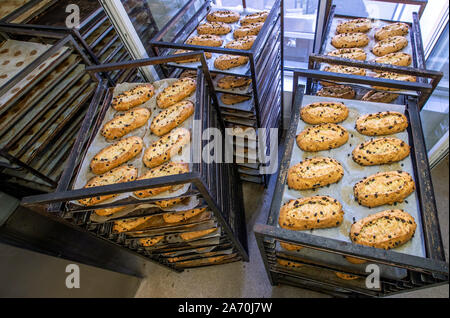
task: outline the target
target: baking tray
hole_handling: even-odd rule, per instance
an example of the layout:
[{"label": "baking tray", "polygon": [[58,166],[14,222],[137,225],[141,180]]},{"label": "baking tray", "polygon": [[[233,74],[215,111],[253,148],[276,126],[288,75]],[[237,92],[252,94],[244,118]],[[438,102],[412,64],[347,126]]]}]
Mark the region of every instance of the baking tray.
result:
[{"label": "baking tray", "polygon": [[[412,160],[410,156],[399,162],[386,165],[361,167],[352,160],[351,153],[356,146],[363,142],[370,140],[370,136],[364,136],[358,133],[355,128],[356,119],[361,115],[383,111],[397,111],[405,114],[405,106],[400,105],[365,102],[305,95],[302,105],[307,105],[314,102],[343,102],[349,110],[349,116],[344,122],[340,123],[348,132],[350,137],[347,143],[339,148],[313,153],[304,152],[294,143],[289,167],[307,159],[321,156],[334,158],[340,162],[344,169],[344,177],[337,183],[314,190],[297,191],[293,189],[289,190],[286,183],[283,193],[282,205],[290,200],[317,195],[321,196],[326,195],[337,199],[342,205],[345,213],[343,223],[338,227],[323,229],[314,229],[310,234],[328,238],[335,239],[346,242],[351,242],[349,235],[351,225],[355,220],[359,220],[372,214],[392,208],[406,210],[415,220],[418,225],[415,236],[407,243],[395,249],[396,252],[422,257],[426,257],[421,221],[422,220],[418,206],[417,191],[410,195],[404,202],[390,206],[385,205],[371,209],[358,205],[353,196],[353,185],[364,178],[379,172],[401,170],[407,172],[416,180]],[[407,131],[391,135],[410,144],[408,132]],[[309,126],[300,119],[297,128],[297,135]]]}]

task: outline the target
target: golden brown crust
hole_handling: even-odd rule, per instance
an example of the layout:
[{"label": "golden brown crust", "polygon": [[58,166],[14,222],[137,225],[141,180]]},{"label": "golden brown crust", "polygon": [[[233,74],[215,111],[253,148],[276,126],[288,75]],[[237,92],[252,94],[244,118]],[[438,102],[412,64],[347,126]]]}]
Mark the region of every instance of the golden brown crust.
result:
[{"label": "golden brown crust", "polygon": [[299,251],[305,247],[295,244],[293,244],[284,242],[280,242],[280,246],[285,249],[289,251]]},{"label": "golden brown crust", "polygon": [[375,165],[388,164],[402,160],[408,156],[410,152],[410,147],[403,141],[397,138],[389,138],[385,137],[368,141],[359,145],[353,150],[352,155],[353,160],[357,163],[364,166],[370,166]]},{"label": "golden brown crust", "polygon": [[346,256],[345,257],[345,258],[349,263],[354,264],[363,264],[367,262],[367,261],[362,259]]},{"label": "golden brown crust", "polygon": [[401,113],[397,112],[389,111],[381,112],[364,115],[359,117],[356,122],[356,128],[358,132],[364,135],[373,136],[377,136],[388,135],[398,133],[404,131],[408,126],[408,121],[405,115]]},{"label": "golden brown crust", "polygon": [[399,51],[406,47],[408,44],[408,40],[403,36],[393,36],[380,41],[376,43],[376,44],[372,49],[372,53],[377,56],[383,56],[388,54],[391,53]]},{"label": "golden brown crust", "polygon": [[331,123],[338,123],[344,121],[348,116],[349,112],[347,107],[343,103],[337,102],[316,102],[305,106],[301,109],[300,114],[302,120],[309,124],[316,125],[314,124]]},{"label": "golden brown crust", "polygon": [[385,250],[395,248],[409,241],[414,235],[417,226],[413,217],[409,214],[402,210],[386,210],[369,216],[354,223],[351,228],[350,233],[350,237],[353,243],[378,248],[387,249]]},{"label": "golden brown crust", "polygon": [[258,23],[265,22],[269,14],[269,11],[262,11],[260,12],[254,13],[247,15],[242,18],[241,17],[240,23],[241,25],[245,25],[251,23]]},{"label": "golden brown crust", "polygon": [[[176,63],[187,63],[198,62],[200,61],[200,57],[198,56],[194,56],[196,57],[192,57],[176,61]],[[180,49],[174,52],[175,55],[180,54],[192,52],[193,51],[188,50]],[[208,52],[203,53],[205,54],[206,59],[210,59],[212,56],[212,54]],[[196,76],[187,76],[188,77],[196,78]],[[186,76],[182,77],[180,75],[180,79],[181,78],[187,77]]]},{"label": "golden brown crust", "polygon": [[143,126],[146,124],[151,115],[151,111],[146,108],[136,108],[138,109],[133,109],[125,113],[118,114],[110,121],[105,124],[101,130],[101,135],[110,140],[115,140],[120,138],[128,134],[134,130]]},{"label": "golden brown crust", "polygon": [[140,137],[135,136],[122,139],[112,145],[105,148],[101,150],[98,154],[94,156],[90,164],[91,171],[96,175],[100,175],[132,159],[141,153],[144,145],[143,141]]},{"label": "golden brown crust", "polygon": [[398,98],[399,95],[385,92],[381,92],[374,90],[372,90],[368,92],[362,97],[362,100],[371,102],[386,103],[390,103],[394,101]]},{"label": "golden brown crust", "polygon": [[258,35],[264,24],[265,23],[249,23],[244,25],[243,25],[236,29],[233,33],[235,39],[238,39],[247,36],[254,36]]},{"label": "golden brown crust", "polygon": [[194,106],[192,102],[188,101],[182,101],[164,110],[154,118],[150,126],[152,133],[158,136],[162,136],[168,133],[173,129],[179,126],[186,120],[194,113]]},{"label": "golden brown crust", "polygon": [[327,53],[327,55],[349,59],[360,60],[365,61],[367,56],[367,55],[363,49],[359,48],[340,48],[342,49],[337,49]]},{"label": "golden brown crust", "polygon": [[337,48],[347,48],[364,47],[368,45],[369,41],[369,39],[367,35],[363,33],[344,33],[334,36],[331,42],[332,45]]},{"label": "golden brown crust", "polygon": [[[151,169],[142,176],[136,180],[143,180],[155,178],[172,175],[187,173],[189,172],[189,166],[185,163],[181,163],[169,162],[155,168]],[[174,186],[164,186],[162,187],[144,190],[138,190],[133,193],[139,198],[146,198],[157,195],[164,192],[172,190]]]},{"label": "golden brown crust", "polygon": [[226,89],[230,89],[242,87],[247,86],[251,84],[251,78],[235,76],[228,75],[222,77],[218,80],[217,85],[219,88]]},{"label": "golden brown crust", "polygon": [[153,168],[158,166],[166,162],[170,161],[171,158],[181,151],[183,146],[187,145],[190,141],[190,131],[184,128],[176,128],[169,133],[165,135],[155,142],[148,148],[146,150],[143,157],[143,162],[147,168]]},{"label": "golden brown crust", "polygon": [[208,22],[216,22],[233,23],[239,21],[240,17],[240,13],[229,10],[218,10],[209,13],[206,18]]},{"label": "golden brown crust", "polygon": [[400,203],[415,190],[415,184],[413,178],[407,172],[399,171],[390,171],[388,172],[381,172],[370,176],[360,181],[354,185],[353,190],[356,201],[360,204],[367,207],[375,207],[388,204]]},{"label": "golden brown crust", "polygon": [[222,46],[223,42],[222,38],[220,36],[208,34],[205,34],[201,35],[193,36],[186,40],[186,44],[201,46],[205,46],[216,47]]},{"label": "golden brown crust", "polygon": [[250,99],[250,97],[248,96],[239,95],[229,94],[222,94],[220,100],[221,98],[222,103],[223,103],[226,105],[232,105],[246,101]]},{"label": "golden brown crust", "polygon": [[355,280],[359,278],[358,276],[353,275],[345,273],[339,272],[335,272],[336,276],[341,279],[346,280]]},{"label": "golden brown crust", "polygon": [[336,33],[340,34],[345,33],[365,33],[371,30],[372,26],[370,19],[361,18],[357,18],[339,23],[336,28]]},{"label": "golden brown crust", "polygon": [[136,218],[120,220],[115,221],[113,227],[113,231],[117,233],[121,233],[130,231],[145,223],[149,220],[155,217],[156,216],[148,216],[144,217]]},{"label": "golden brown crust", "polygon": [[405,23],[398,22],[396,23],[389,24],[385,26],[384,26],[375,32],[375,39],[378,41],[386,39],[393,36],[403,36],[408,34],[409,30],[409,26]]},{"label": "golden brown crust", "polygon": [[[412,82],[416,82],[416,77],[411,75],[394,73],[388,72],[381,72],[374,75],[374,77],[378,78],[382,78],[394,80]],[[374,89],[377,89],[391,91],[396,91],[400,89],[395,88],[391,88],[379,86],[373,86]]]},{"label": "golden brown crust", "polygon": [[114,214],[124,210],[127,207],[125,206],[120,206],[118,207],[102,209],[98,209],[94,211],[97,215],[102,216],[110,216]]},{"label": "golden brown crust", "polygon": [[279,214],[279,225],[283,228],[291,230],[303,230],[335,227],[342,224],[344,213],[342,209],[342,205],[335,199],[327,196],[314,196],[312,197],[307,197],[295,200],[291,200],[283,205]]},{"label": "golden brown crust", "polygon": [[145,247],[151,247],[157,244],[164,239],[164,236],[156,236],[158,237],[148,238],[144,238],[139,240],[140,244]]},{"label": "golden brown crust", "polygon": [[293,269],[297,269],[303,267],[301,266],[305,266],[301,263],[295,262],[294,261],[286,260],[278,258],[277,259],[277,264],[281,266],[286,267]]},{"label": "golden brown crust", "polygon": [[331,66],[326,66],[323,71],[337,73],[341,73],[348,74],[365,76],[366,74],[366,70],[361,68],[348,66],[340,65],[329,65]]},{"label": "golden brown crust", "polygon": [[288,184],[289,188],[297,190],[303,190],[314,189],[338,182],[344,176],[344,170],[341,164],[336,160],[332,158],[320,157],[308,159],[295,165],[289,169],[288,176]]},{"label": "golden brown crust", "polygon": [[165,200],[155,202],[153,203],[161,208],[169,208],[182,203],[183,202],[185,198],[184,197],[182,198],[177,198],[173,199]]},{"label": "golden brown crust", "polygon": [[226,70],[246,64],[249,60],[248,57],[244,56],[233,55],[225,54],[226,55],[221,55],[214,61],[214,65],[216,69],[222,70]]},{"label": "golden brown crust", "polygon": [[201,23],[197,28],[197,33],[201,35],[205,34],[218,35],[223,35],[227,34],[232,31],[231,30],[231,26],[223,22],[208,22],[204,23]]},{"label": "golden brown crust", "polygon": [[401,66],[407,66],[411,65],[412,61],[412,58],[410,54],[402,52],[393,52],[395,53],[390,53],[380,57],[375,58],[374,61],[377,63],[387,64]]},{"label": "golden brown crust", "polygon": [[249,35],[251,36],[244,36],[232,41],[228,42],[225,46],[225,48],[234,49],[245,50],[249,50],[251,49],[256,38],[256,36]]},{"label": "golden brown crust", "polygon": [[190,219],[199,214],[203,213],[207,209],[205,208],[196,208],[198,209],[193,209],[185,211],[167,213],[163,214],[164,221],[167,223],[176,223],[186,221]]},{"label": "golden brown crust", "polygon": [[180,236],[183,240],[188,241],[192,240],[197,239],[210,234],[218,230],[216,229],[218,228],[212,228],[210,229],[197,231],[181,233]]},{"label": "golden brown crust", "polygon": [[167,108],[181,101],[189,96],[196,91],[196,80],[187,76],[186,78],[182,78],[178,80],[171,85],[164,89],[157,97],[157,106],[163,109]]},{"label": "golden brown crust", "polygon": [[[102,186],[133,181],[137,179],[138,170],[131,166],[124,165],[114,169],[102,175],[91,178],[87,183],[84,188],[89,188]],[[99,196],[90,198],[80,199],[79,203],[86,206],[92,206],[100,203],[104,201],[117,196],[118,195],[113,194],[111,195]]]},{"label": "golden brown crust", "polygon": [[348,86],[338,85],[336,86],[332,86],[324,87],[317,92],[317,96],[329,97],[333,97],[347,99],[353,99],[357,93],[353,90],[354,89]]},{"label": "golden brown crust", "polygon": [[197,77],[197,71],[195,70],[185,70],[180,74],[179,78],[184,78],[189,77],[194,79],[194,81]]},{"label": "golden brown crust", "polygon": [[114,109],[118,111],[127,111],[134,107],[142,104],[146,102],[152,98],[154,94],[154,89],[153,85],[149,84],[142,84],[144,85],[139,85],[132,89],[128,91],[122,93],[113,98],[111,104]]},{"label": "golden brown crust", "polygon": [[326,150],[337,148],[343,145],[348,141],[349,137],[348,131],[340,125],[329,123],[312,126],[307,128],[298,135],[297,135],[296,139],[298,147],[304,151],[313,152],[321,151]]}]

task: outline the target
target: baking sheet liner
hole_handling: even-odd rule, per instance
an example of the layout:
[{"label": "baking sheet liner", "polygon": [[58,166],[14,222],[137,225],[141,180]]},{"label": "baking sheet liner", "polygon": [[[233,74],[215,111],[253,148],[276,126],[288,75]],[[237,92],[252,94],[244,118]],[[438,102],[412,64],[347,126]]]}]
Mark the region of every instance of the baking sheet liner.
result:
[{"label": "baking sheet liner", "polygon": [[[179,79],[165,79],[152,83],[155,89],[155,94],[150,100],[135,108],[140,108],[144,107],[151,110],[151,116],[146,125],[131,132],[122,138],[134,136],[139,136],[143,138],[144,144],[144,148],[141,154],[126,163],[132,165],[138,169],[138,176],[142,176],[148,170],[144,165],[142,160],[145,150],[154,142],[161,138],[150,133],[150,126],[153,120],[162,111],[156,104],[156,97],[167,87]],[[82,189],[90,179],[97,176],[90,171],[90,163],[93,157],[101,150],[118,141],[108,141],[101,135],[100,129],[89,147],[80,169],[79,169],[73,189]],[[177,185],[176,190],[167,191],[155,196],[150,199],[158,199],[173,198],[184,195],[188,190],[191,184]],[[171,162],[182,162],[189,163],[191,158],[190,153],[190,144],[183,147],[182,153],[172,157]],[[123,83],[116,86],[113,93],[114,97],[144,83]],[[132,197],[139,200],[146,200],[149,198],[141,199],[135,196],[131,193],[122,193],[116,197],[102,202],[102,204],[106,204],[115,202]],[[101,127],[120,113],[110,107],[106,112]],[[194,116],[190,116],[180,127],[191,130]],[[196,95],[195,91],[192,95],[185,99],[190,101],[196,104]],[[70,201],[76,205],[80,205],[78,201]],[[159,207],[154,204],[153,207]]]},{"label": "baking sheet liner", "polygon": [[[208,65],[210,72],[218,72],[225,73],[233,75],[250,75],[250,66],[249,61],[244,65],[226,70],[219,70],[214,67],[214,62],[216,58],[224,54],[216,53],[212,53],[212,57],[206,60]],[[223,48],[230,41],[234,40],[233,34],[235,30],[241,26],[239,20],[235,23],[227,23],[233,29],[228,34],[219,36],[223,39]],[[200,62],[184,63],[176,63],[170,62],[169,65],[178,66],[189,67],[187,68],[197,69],[201,64]],[[249,8],[239,10],[239,9],[234,8],[230,10],[240,13],[241,18],[249,14],[262,11]],[[224,8],[212,4],[210,12],[212,12],[220,10],[224,10]],[[193,32],[185,39],[184,38],[183,43],[190,37],[198,35],[196,27]],[[207,22],[206,17],[197,25]],[[169,53],[172,54],[178,49],[174,49]]]},{"label": "baking sheet liner", "polygon": [[[380,20],[372,20],[372,29],[366,33],[369,38],[369,44],[365,47],[362,48],[366,53],[367,56],[366,61],[373,61],[377,56],[372,53],[371,49],[376,45],[377,41],[374,36],[377,30],[382,27],[393,23],[389,22]],[[327,46],[326,44],[324,55],[332,51],[337,49],[331,43],[332,38],[336,35],[336,28],[339,23],[351,20],[354,18],[335,17],[332,22],[330,31],[329,36],[326,40]],[[410,32],[405,36],[408,41],[408,45],[404,48],[397,52],[401,52],[410,54],[413,60],[413,51],[411,43],[411,39],[412,33],[410,27]],[[407,95],[417,96],[417,92],[409,90],[400,90],[394,92]],[[373,76],[378,73],[371,70],[366,69],[367,76]],[[357,84],[365,88],[373,89],[372,86],[363,84]],[[329,64],[322,63],[320,69],[323,70]],[[383,91],[382,89],[376,89],[379,91]],[[346,82],[341,82],[339,83],[343,84]],[[385,90],[388,92],[393,92],[391,91]]]},{"label": "baking sheet liner", "polygon": [[[421,217],[418,208],[417,190],[408,196],[404,202],[393,205],[385,205],[369,209],[360,205],[355,201],[353,193],[353,186],[365,177],[381,172],[400,170],[407,172],[415,179],[412,161],[410,156],[399,162],[387,165],[363,167],[354,162],[351,155],[354,148],[362,142],[369,141],[372,137],[359,134],[355,128],[356,119],[361,115],[385,111],[405,112],[405,106],[401,105],[375,103],[304,95],[303,100],[303,106],[315,102],[342,102],[349,108],[349,117],[341,124],[349,133],[349,139],[346,144],[338,148],[314,153],[302,151],[294,141],[291,159],[289,167],[307,159],[321,156],[334,158],[340,162],[344,169],[344,176],[339,182],[319,189],[299,191],[293,189],[289,190],[286,182],[280,208],[285,203],[294,199],[318,195],[326,195],[337,199],[342,205],[345,213],[343,223],[338,227],[323,229],[315,229],[309,232],[313,235],[334,239],[352,243],[349,238],[350,228],[353,222],[375,213],[390,209],[401,209],[412,215],[418,225],[415,235],[410,241],[393,250],[397,252],[422,257],[426,257],[423,234],[421,228]],[[408,131],[389,136],[398,138],[410,145]],[[297,128],[297,135],[309,126],[300,119]]]}]

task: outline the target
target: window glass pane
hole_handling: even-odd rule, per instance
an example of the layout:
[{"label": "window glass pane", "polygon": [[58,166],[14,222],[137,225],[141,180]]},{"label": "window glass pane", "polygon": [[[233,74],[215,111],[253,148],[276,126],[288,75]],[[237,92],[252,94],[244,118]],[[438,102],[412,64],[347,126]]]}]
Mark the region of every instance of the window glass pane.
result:
[{"label": "window glass pane", "polygon": [[427,68],[431,70],[441,71],[445,74],[438,86],[421,112],[422,121],[427,149],[430,150],[444,135],[449,129],[449,27],[448,23],[431,53],[427,61]]}]

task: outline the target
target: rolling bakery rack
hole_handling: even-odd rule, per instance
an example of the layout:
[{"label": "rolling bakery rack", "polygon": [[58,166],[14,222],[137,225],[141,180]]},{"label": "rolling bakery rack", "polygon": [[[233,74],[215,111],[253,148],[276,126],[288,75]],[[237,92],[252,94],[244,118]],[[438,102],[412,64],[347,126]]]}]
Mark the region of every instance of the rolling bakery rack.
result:
[{"label": "rolling bakery rack", "polygon": [[[207,163],[197,159],[201,158],[203,147],[209,142],[202,139],[202,131],[207,128],[217,128],[223,132],[223,123],[219,121],[216,108],[212,106],[207,84],[211,80],[202,51],[184,54],[90,67],[88,71],[93,74],[174,62],[187,57],[199,57],[203,65],[198,70],[194,119],[201,127],[193,125],[189,169],[188,173],[93,188],[74,189],[74,183],[81,166],[78,162],[83,161],[88,149],[99,129],[106,112],[110,106],[113,90],[106,80],[102,80],[91,103],[57,189],[52,193],[24,198],[22,202],[25,206],[48,205],[48,212],[59,216],[82,229],[132,252],[177,271],[181,271],[187,268],[228,263],[242,260],[248,261],[245,221],[241,185],[234,164]],[[125,199],[95,206],[96,209],[126,206],[131,212],[99,220],[94,218],[92,208],[74,204],[73,200],[108,194],[130,193],[139,190],[156,188],[162,185],[185,185],[189,184],[188,190],[175,197],[164,198],[164,200],[178,199],[183,201],[175,211],[183,211],[184,205],[190,205],[188,209],[205,209],[203,213],[185,221],[170,224],[163,221],[162,215],[175,210],[158,208],[154,203],[162,199],[151,199],[139,200],[131,196]],[[117,232],[114,228],[115,221],[134,220],[147,218],[147,225],[123,232]],[[190,240],[181,239],[185,233],[215,229],[212,234],[200,236]],[[153,246],[143,246],[140,239],[154,239],[162,241]],[[98,109],[99,117],[94,116]]]},{"label": "rolling bakery rack", "polygon": [[0,88],[0,141],[2,189],[15,195],[19,193],[26,194],[49,192],[56,187],[66,159],[75,140],[78,129],[97,85],[96,79],[85,72],[85,67],[92,64],[73,37],[56,32],[44,31],[25,26],[20,28],[3,23],[0,28],[2,76]]},{"label": "rolling bakery rack", "polygon": [[[412,13],[412,22],[397,21],[382,19],[371,19],[373,23],[377,23],[378,27],[396,22],[401,22],[406,23],[409,27],[409,31],[406,37],[409,43],[407,47],[400,51],[410,54],[412,58],[412,62],[410,66],[401,66],[377,63],[373,61],[364,61],[349,59],[327,55],[333,48],[330,41],[335,34],[336,25],[341,21],[346,21],[358,18],[368,18],[355,16],[336,14],[336,5],[331,5],[332,1],[328,2],[329,6],[328,13],[324,23],[322,35],[316,34],[316,41],[320,41],[320,46],[318,52],[310,55],[308,68],[311,74],[317,74],[313,84],[318,91],[324,84],[331,85],[344,85],[352,88],[356,94],[355,98],[359,99],[367,93],[373,90],[369,84],[372,80],[375,72],[386,72],[412,76],[416,77],[416,82],[406,83],[402,86],[398,86],[401,90],[399,95],[397,92],[390,92],[399,96],[397,100],[400,101],[402,94],[413,96],[418,96],[418,102],[419,108],[423,107],[442,77],[442,73],[426,70],[424,53],[419,21],[419,17],[426,5],[426,1],[392,1],[394,2],[419,5],[419,14],[415,12]],[[368,73],[364,76],[347,74],[341,77],[342,74],[331,73],[324,70],[324,65],[338,65],[361,68],[373,73]],[[401,85],[400,81],[391,80],[387,80],[383,82],[397,85]],[[364,48],[367,54],[372,55],[369,50],[373,44],[372,39],[368,46]],[[311,85],[312,78],[307,78],[307,85]],[[376,91],[390,91],[377,88]],[[369,38],[374,37],[370,33]],[[341,81],[332,80],[337,78]],[[381,3],[386,1],[380,0]]]},{"label": "rolling bakery rack", "polygon": [[[257,224],[254,228],[256,238],[271,284],[286,284],[323,292],[340,297],[380,297],[427,287],[448,283],[448,264],[445,259],[431,178],[420,118],[418,96],[400,95],[400,101],[406,106],[405,113],[410,123],[407,132],[410,147],[414,179],[416,179],[417,207],[420,215],[416,232],[415,239],[422,237],[425,255],[421,256],[390,250],[385,250],[354,244],[348,238],[344,240],[322,235],[321,230],[307,231],[292,231],[278,227],[278,219],[293,151],[300,117],[300,108],[305,104],[302,100],[317,93],[317,86],[313,84],[314,80],[322,79],[323,75],[314,70],[305,70],[295,74],[295,96],[290,126],[287,135],[271,206],[266,224]],[[393,82],[385,79],[366,78],[364,83],[408,90],[419,90],[423,93],[430,88],[426,85],[418,87],[417,83]],[[380,287],[375,289],[365,283],[370,272],[366,266],[376,264],[380,270]],[[304,248],[291,252],[281,247],[280,242],[295,244]],[[309,78],[305,96],[303,92],[305,87],[297,84],[300,76]],[[338,81],[348,81],[347,77],[354,75],[332,74],[332,79]],[[351,257],[367,261],[365,264],[350,263],[343,257]],[[355,279],[347,280],[337,276],[336,272],[351,275]],[[374,103],[357,101],[361,103],[366,103],[367,107]],[[332,191],[331,196],[337,195]],[[368,214],[375,213],[368,210]]]},{"label": "rolling bakery rack", "polygon": [[[196,28],[200,22],[204,21],[208,13],[221,8],[213,5],[211,1],[206,0],[192,16],[188,22],[182,25],[178,23],[189,9],[194,8],[195,1],[189,1],[156,35],[150,42],[158,56],[165,56],[171,54],[178,50],[201,51],[212,53],[212,57],[208,62],[209,71],[213,74],[246,77],[252,80],[248,88],[225,90],[218,87],[217,82],[219,75],[214,81],[214,89],[226,127],[232,129],[235,150],[234,154],[241,180],[259,183],[267,185],[268,177],[260,169],[268,163],[262,162],[256,154],[269,156],[270,148],[270,138],[259,138],[259,128],[278,128],[282,122],[283,102],[283,47],[282,43],[283,29],[283,0],[275,1],[262,28],[250,50],[242,50],[219,47],[200,46],[185,44],[186,40],[191,36],[196,34]],[[214,67],[214,59],[221,54],[228,54],[248,57],[249,61],[246,65],[226,70],[219,70]],[[248,96],[250,100],[232,105],[226,105],[220,100],[223,93]],[[199,66],[197,62],[191,63],[170,63],[171,67],[186,69],[195,69]],[[242,16],[256,11],[248,9],[243,1],[244,10],[240,12]],[[248,133],[235,134],[235,129],[252,130],[254,134]]]}]

